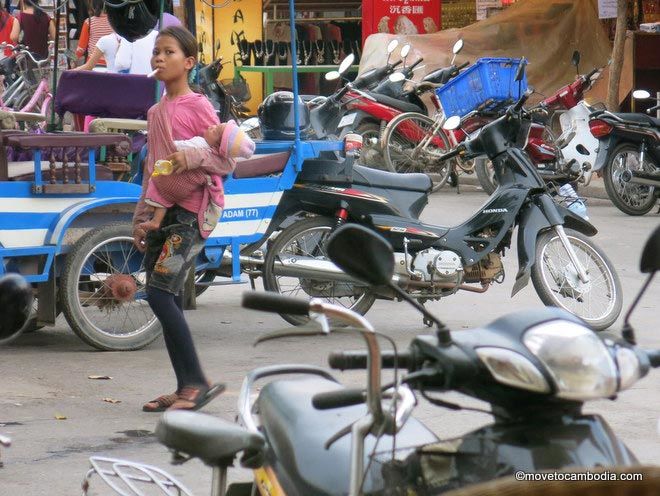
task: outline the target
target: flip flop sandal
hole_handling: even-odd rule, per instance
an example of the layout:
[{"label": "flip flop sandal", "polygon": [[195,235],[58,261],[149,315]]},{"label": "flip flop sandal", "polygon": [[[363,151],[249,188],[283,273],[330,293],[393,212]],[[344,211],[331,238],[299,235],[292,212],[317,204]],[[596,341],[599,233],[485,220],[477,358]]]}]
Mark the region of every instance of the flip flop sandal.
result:
[{"label": "flip flop sandal", "polygon": [[168,410],[186,410],[195,411],[203,407],[220,394],[226,389],[226,385],[222,383],[217,383],[212,385],[204,391],[203,389],[195,387],[184,387],[179,393],[177,401],[168,408]]},{"label": "flip flop sandal", "polygon": [[148,402],[143,405],[142,410],[145,412],[162,412],[166,410],[175,403],[176,403],[179,398],[176,392],[171,394],[161,395],[155,399]]}]

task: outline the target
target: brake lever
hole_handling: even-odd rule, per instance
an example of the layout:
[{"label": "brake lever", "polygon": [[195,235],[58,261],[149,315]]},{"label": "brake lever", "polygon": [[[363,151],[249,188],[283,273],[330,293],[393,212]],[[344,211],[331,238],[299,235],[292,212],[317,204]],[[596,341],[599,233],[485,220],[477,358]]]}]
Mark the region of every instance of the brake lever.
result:
[{"label": "brake lever", "polygon": [[333,444],[345,436],[352,433],[352,429],[353,423],[352,423],[341,429],[336,433],[329,438],[324,445],[324,449],[328,450]]}]

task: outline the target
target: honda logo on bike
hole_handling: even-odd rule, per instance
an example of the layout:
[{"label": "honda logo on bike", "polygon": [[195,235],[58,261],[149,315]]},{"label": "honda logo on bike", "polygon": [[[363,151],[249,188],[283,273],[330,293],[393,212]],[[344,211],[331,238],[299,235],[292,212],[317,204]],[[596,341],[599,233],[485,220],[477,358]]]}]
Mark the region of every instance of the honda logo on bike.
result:
[{"label": "honda logo on bike", "polygon": [[504,208],[494,208],[492,209],[487,209],[482,211],[483,214],[498,213],[507,213],[508,211],[508,209]]}]

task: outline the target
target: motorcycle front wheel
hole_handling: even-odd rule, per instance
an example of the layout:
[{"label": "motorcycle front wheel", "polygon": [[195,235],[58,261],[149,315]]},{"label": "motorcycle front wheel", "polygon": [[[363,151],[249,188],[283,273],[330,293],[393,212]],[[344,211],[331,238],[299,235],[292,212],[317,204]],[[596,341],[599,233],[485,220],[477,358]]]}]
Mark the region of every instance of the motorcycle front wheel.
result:
[{"label": "motorcycle front wheel", "polygon": [[381,143],[385,167],[392,172],[407,173],[427,173],[433,181],[432,191],[437,191],[446,184],[453,169],[451,160],[440,162],[437,157],[449,151],[451,147],[447,137],[441,128],[434,132],[437,123],[432,119],[422,114],[412,112],[398,115],[386,126],[381,139]]},{"label": "motorcycle front wheel", "polygon": [[486,194],[490,195],[494,192],[498,185],[497,179],[495,177],[495,172],[492,163],[492,161],[484,157],[479,157],[475,159],[475,171],[480,185]]},{"label": "motorcycle front wheel", "polygon": [[581,318],[596,330],[604,330],[613,324],[621,313],[623,299],[620,281],[611,262],[604,253],[585,236],[578,232],[570,229],[565,229],[566,236],[578,259],[587,273],[588,279],[586,283],[580,280],[578,273],[555,230],[545,232],[538,237],[536,246],[535,263],[532,268],[531,276],[534,287],[541,300],[548,306],[560,307]]},{"label": "motorcycle front wheel", "polygon": [[[264,288],[268,291],[276,292],[286,296],[321,299],[329,303],[341,305],[361,314],[365,314],[371,307],[375,300],[375,296],[365,287],[360,287],[348,282],[339,282],[325,279],[321,277],[315,278],[278,275],[276,271],[275,264],[283,260],[298,257],[308,257],[320,260],[328,260],[325,250],[325,243],[332,232],[335,224],[335,220],[325,217],[311,217],[295,223],[280,232],[268,250],[264,261],[263,272]],[[294,325],[302,325],[309,322],[309,318],[281,313],[281,318]]]},{"label": "motorcycle front wheel", "polygon": [[605,188],[609,198],[618,209],[627,214],[633,216],[643,215],[649,212],[654,206],[656,201],[655,190],[654,186],[635,184],[624,181],[625,172],[640,171],[652,172],[656,169],[648,162],[641,164],[639,151],[638,147],[628,144],[622,144],[615,148],[604,169],[603,176]]}]

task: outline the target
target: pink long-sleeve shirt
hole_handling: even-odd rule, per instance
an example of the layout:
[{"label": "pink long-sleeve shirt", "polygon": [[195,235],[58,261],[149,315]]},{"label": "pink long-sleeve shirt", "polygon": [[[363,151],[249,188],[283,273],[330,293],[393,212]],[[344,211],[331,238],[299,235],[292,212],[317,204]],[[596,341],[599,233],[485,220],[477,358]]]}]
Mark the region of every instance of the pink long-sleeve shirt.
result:
[{"label": "pink long-sleeve shirt", "polygon": [[[208,127],[219,123],[216,113],[208,99],[203,94],[189,93],[172,99],[166,97],[148,111],[148,152],[143,176],[142,193],[137,205],[133,220],[134,225],[148,220],[149,215],[145,201],[145,196],[155,161],[166,158],[177,150],[172,140],[186,140],[196,136],[201,136]],[[234,161],[221,157],[216,149],[191,148],[183,150],[186,158],[188,170],[180,174],[159,177],[158,190],[165,197],[176,198],[175,203],[187,210],[202,216],[210,200],[223,207],[223,192],[220,177],[231,172],[235,165]],[[202,228],[204,218],[200,217],[200,232],[204,238],[211,232]],[[207,175],[214,179],[210,188],[205,185]],[[182,190],[186,191],[185,196],[180,194]]]}]

